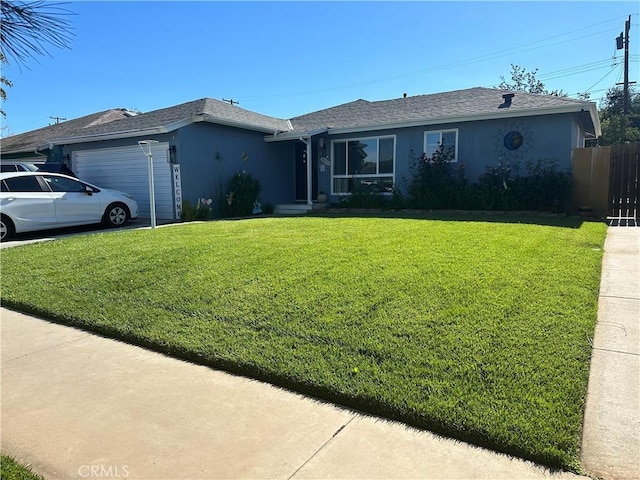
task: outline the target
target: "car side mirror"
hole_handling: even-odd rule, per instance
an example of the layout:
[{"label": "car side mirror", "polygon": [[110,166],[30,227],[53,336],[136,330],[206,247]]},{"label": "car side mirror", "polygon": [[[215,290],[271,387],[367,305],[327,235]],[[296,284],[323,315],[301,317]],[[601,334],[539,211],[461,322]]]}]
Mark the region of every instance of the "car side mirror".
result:
[{"label": "car side mirror", "polygon": [[92,188],[88,186],[85,186],[85,193],[90,196],[93,195],[94,192]]}]

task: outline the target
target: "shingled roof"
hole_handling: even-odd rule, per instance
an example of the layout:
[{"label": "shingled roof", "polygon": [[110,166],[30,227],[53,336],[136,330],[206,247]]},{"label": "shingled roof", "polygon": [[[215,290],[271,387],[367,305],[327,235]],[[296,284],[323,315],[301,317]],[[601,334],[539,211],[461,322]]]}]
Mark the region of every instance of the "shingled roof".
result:
[{"label": "shingled roof", "polygon": [[278,132],[291,130],[287,120],[278,119],[246,110],[212,98],[201,99],[145,113],[115,122],[100,125],[82,130],[73,135],[51,138],[50,141],[56,144],[95,140],[107,138],[120,138],[169,132],[193,122],[204,121],[254,130],[272,134]]},{"label": "shingled roof", "polygon": [[57,137],[62,137],[70,135],[75,135],[84,130],[100,125],[128,118],[134,114],[123,108],[117,108],[100,112],[45,127],[31,131],[4,138],[0,141],[0,145],[3,153],[32,153],[41,146],[47,143],[49,139]]},{"label": "shingled roof", "polygon": [[[331,130],[391,127],[395,125],[439,123],[458,121],[525,115],[566,110],[577,111],[595,109],[595,103],[549,95],[539,95],[522,92],[511,92],[495,89],[477,87],[469,89],[372,102],[360,99],[349,103],[292,118],[293,133],[316,131],[323,129]],[[509,93],[515,94],[510,105],[506,106],[503,96]]]},{"label": "shingled roof", "polygon": [[[6,153],[32,151],[47,144],[52,145],[167,133],[190,123],[203,121],[253,130],[270,134],[265,139],[269,141],[285,140],[322,132],[339,133],[401,127],[415,125],[424,125],[521,116],[585,111],[590,116],[593,132],[597,136],[601,133],[595,103],[549,95],[537,95],[524,92],[511,92],[495,89],[478,87],[463,90],[378,101],[358,100],[285,120],[252,112],[219,100],[205,98],[129,117],[124,109],[109,110],[52,126],[3,139],[2,150]],[[515,95],[507,106],[503,96],[510,93]]]}]

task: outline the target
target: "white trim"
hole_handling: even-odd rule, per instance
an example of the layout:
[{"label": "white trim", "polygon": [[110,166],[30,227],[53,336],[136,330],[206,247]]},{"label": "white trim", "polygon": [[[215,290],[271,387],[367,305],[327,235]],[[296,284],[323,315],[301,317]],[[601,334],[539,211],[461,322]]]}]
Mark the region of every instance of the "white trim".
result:
[{"label": "white trim", "polygon": [[284,141],[297,140],[302,137],[310,137],[325,133],[330,129],[327,128],[318,129],[309,131],[297,132],[286,132],[275,135],[264,136],[264,139],[266,143]]},{"label": "white trim", "polygon": [[449,161],[449,163],[455,163],[458,161],[458,157],[459,129],[457,128],[450,129],[432,130],[427,130],[423,132],[423,152],[426,153],[427,151],[427,135],[429,134],[440,133],[440,140],[439,145],[442,141],[442,137],[443,133],[451,132],[455,132],[456,137],[455,138],[455,143],[454,150],[455,154],[454,159]]}]

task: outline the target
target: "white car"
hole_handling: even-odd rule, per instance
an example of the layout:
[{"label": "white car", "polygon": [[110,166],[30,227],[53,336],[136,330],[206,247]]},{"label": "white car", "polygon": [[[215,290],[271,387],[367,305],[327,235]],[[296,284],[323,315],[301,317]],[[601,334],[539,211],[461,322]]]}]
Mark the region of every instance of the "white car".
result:
[{"label": "white car", "polygon": [[138,205],[131,195],[123,192],[102,188],[66,175],[43,172],[13,172],[0,174],[0,240],[4,241],[17,233],[98,223],[111,227],[123,226],[129,219],[135,219],[138,215]]}]

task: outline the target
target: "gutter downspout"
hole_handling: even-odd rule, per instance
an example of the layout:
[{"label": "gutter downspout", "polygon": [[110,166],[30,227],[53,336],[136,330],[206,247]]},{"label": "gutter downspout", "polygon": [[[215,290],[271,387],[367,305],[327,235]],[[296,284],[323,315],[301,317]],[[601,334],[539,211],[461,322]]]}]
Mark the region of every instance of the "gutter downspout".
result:
[{"label": "gutter downspout", "polygon": [[312,157],[311,159],[312,151],[312,146],[311,137],[310,135],[306,137],[300,137],[299,140],[303,142],[306,146],[307,156],[307,203],[310,207],[313,205],[312,198]]}]

